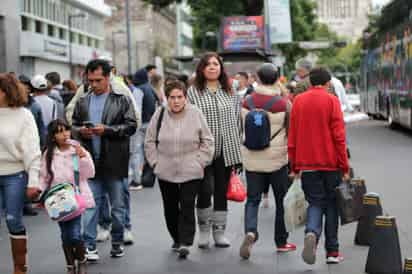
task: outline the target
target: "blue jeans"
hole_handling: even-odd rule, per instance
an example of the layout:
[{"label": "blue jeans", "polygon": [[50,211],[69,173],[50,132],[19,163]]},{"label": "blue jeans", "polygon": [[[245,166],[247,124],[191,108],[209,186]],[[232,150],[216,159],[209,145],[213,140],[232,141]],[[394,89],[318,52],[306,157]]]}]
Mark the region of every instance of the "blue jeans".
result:
[{"label": "blue jeans", "polygon": [[247,187],[247,201],[245,207],[245,233],[252,232],[256,235],[256,241],[259,237],[258,230],[258,212],[262,194],[268,185],[272,186],[272,189],[275,197],[276,205],[276,210],[274,226],[274,239],[275,243],[278,247],[286,244],[287,242],[288,234],[285,227],[284,216],[284,210],[283,201],[288,189],[288,170],[286,165],[280,169],[271,173],[253,172],[246,171]]},{"label": "blue jeans", "polygon": [[99,226],[103,228],[104,229],[109,230],[112,222],[110,211],[109,200],[108,194],[104,196],[100,207],[99,214],[99,218],[98,222]]},{"label": "blue jeans", "polygon": [[60,222],[58,223],[61,231],[61,235],[62,243],[65,245],[76,245],[82,242],[81,227],[81,216],[79,216],[69,221],[64,222]]},{"label": "blue jeans", "polygon": [[324,226],[325,234],[325,249],[329,252],[339,251],[338,234],[338,211],[336,199],[336,188],[341,182],[341,174],[337,171],[311,171],[311,172],[302,172],[302,187],[305,194],[305,197],[309,204],[307,212],[307,221],[305,233],[312,232],[317,236],[318,242],[322,232],[323,219],[323,215],[325,215],[325,222]]},{"label": "blue jeans", "polygon": [[95,200],[96,207],[87,209],[83,217],[83,227],[84,225],[83,237],[86,247],[94,249],[96,245],[97,228],[99,212],[101,209],[106,193],[109,197],[111,208],[112,227],[111,230],[112,244],[122,244],[123,241],[125,210],[125,202],[123,187],[123,182],[124,178],[111,178],[105,177],[106,178],[97,177],[88,181]]},{"label": "blue jeans", "polygon": [[125,206],[125,214],[124,225],[126,229],[131,230],[130,211],[130,194],[128,180],[124,178],[123,183],[124,198]]},{"label": "blue jeans", "polygon": [[143,147],[145,135],[145,130],[146,132],[147,124],[145,127],[139,128],[134,135],[130,137],[130,152],[129,163],[128,180],[129,184],[133,182],[140,184],[144,161],[144,151]]},{"label": "blue jeans", "polygon": [[17,235],[25,235],[25,228],[22,222],[23,210],[25,199],[25,193],[28,181],[27,174],[24,172],[20,172],[15,174],[5,175],[0,176],[0,205],[2,205],[0,208],[0,218],[1,220],[3,207],[4,207],[6,214],[6,223],[10,234]]},{"label": "blue jeans", "polygon": [[[110,211],[109,200],[108,196],[106,195],[107,196],[103,198],[103,200],[99,213],[99,226],[103,228],[104,229],[109,230],[112,222]],[[125,228],[129,230],[131,229],[130,214],[130,196],[128,180],[124,179],[123,182],[123,186],[125,202],[125,217],[124,224]]]}]

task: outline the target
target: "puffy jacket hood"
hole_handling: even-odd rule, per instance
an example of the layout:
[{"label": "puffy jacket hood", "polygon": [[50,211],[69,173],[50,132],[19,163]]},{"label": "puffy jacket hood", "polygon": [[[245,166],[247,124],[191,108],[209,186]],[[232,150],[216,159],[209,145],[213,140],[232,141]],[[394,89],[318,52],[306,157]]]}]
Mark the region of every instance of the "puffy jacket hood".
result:
[{"label": "puffy jacket hood", "polygon": [[134,75],[133,79],[133,83],[135,86],[139,86],[145,84],[149,82],[149,80],[146,69],[139,69]]}]

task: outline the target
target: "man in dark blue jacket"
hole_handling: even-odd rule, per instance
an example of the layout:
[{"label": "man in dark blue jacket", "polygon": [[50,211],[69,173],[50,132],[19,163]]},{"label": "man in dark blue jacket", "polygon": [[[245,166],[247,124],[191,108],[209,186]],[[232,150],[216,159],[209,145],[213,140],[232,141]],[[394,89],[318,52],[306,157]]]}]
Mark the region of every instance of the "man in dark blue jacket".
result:
[{"label": "man in dark blue jacket", "polygon": [[[145,137],[146,130],[151,119],[156,109],[156,106],[159,100],[152,85],[150,84],[148,72],[146,68],[144,68],[137,71],[134,75],[133,79],[133,83],[137,88],[141,89],[143,93],[142,108],[142,125],[139,129],[139,147],[140,159],[144,159],[144,150],[143,145]],[[140,182],[137,182],[130,184],[130,189],[133,190],[141,189],[141,179]],[[143,162],[141,164],[142,172],[148,171],[149,167]]]}]

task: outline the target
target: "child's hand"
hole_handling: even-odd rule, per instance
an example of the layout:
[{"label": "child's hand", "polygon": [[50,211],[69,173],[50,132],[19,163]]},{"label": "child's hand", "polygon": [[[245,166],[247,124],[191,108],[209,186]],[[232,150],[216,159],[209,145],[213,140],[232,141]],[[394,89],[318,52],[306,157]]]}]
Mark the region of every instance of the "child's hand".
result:
[{"label": "child's hand", "polygon": [[79,145],[75,147],[76,153],[79,157],[80,158],[82,158],[86,156],[87,154],[86,150],[81,146]]}]

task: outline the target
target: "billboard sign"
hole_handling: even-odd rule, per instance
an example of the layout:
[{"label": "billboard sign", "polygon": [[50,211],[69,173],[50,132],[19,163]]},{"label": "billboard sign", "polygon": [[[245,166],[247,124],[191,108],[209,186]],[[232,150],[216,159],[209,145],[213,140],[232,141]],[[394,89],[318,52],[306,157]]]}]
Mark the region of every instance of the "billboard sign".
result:
[{"label": "billboard sign", "polygon": [[292,29],[291,25],[290,4],[290,0],[265,0],[265,13],[268,26],[269,30],[270,44],[277,44],[288,43],[292,42]]},{"label": "billboard sign", "polygon": [[264,20],[263,16],[236,16],[234,17],[227,17],[223,18],[222,29],[221,33],[222,35],[222,43],[223,51],[235,52],[238,51],[254,51],[257,49],[265,49],[265,39]]}]

